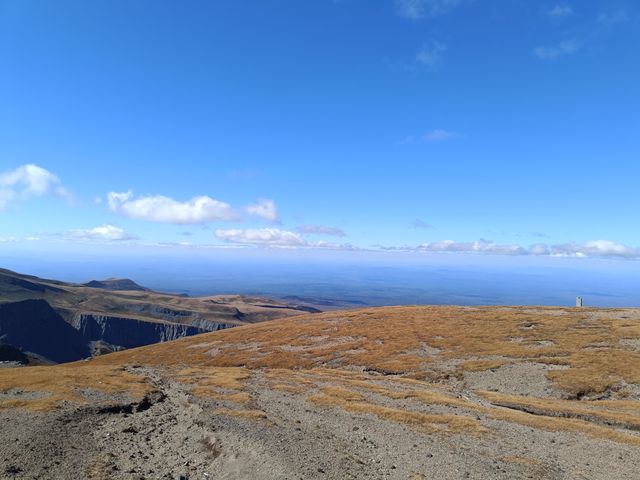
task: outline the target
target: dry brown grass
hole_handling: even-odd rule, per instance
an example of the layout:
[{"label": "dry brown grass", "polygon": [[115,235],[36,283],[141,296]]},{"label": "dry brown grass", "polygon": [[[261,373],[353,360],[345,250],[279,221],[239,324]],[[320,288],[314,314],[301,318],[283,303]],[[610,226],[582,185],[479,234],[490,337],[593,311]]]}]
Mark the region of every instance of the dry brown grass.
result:
[{"label": "dry brown grass", "polygon": [[501,367],[510,363],[509,361],[505,360],[471,360],[469,361],[463,362],[460,366],[461,369],[467,372],[475,372],[489,370]]},{"label": "dry brown grass", "polygon": [[[467,369],[495,368],[499,362],[486,357],[502,357],[507,362],[531,361],[568,366],[572,368],[550,372],[550,377],[569,397],[606,392],[624,382],[631,384],[640,382],[640,353],[619,346],[620,339],[640,337],[640,316],[637,311],[618,309],[578,309],[543,307],[484,307],[471,309],[459,307],[388,307],[383,308],[305,315],[183,339],[173,344],[173,349],[157,345],[110,355],[99,361],[220,366],[234,366],[304,369],[322,367],[328,363],[333,367],[357,365],[386,374],[399,374],[437,381],[461,374]],[[461,360],[461,365],[452,371],[443,371],[438,367],[441,362],[450,359]],[[219,352],[214,355],[207,353],[211,348],[196,346],[207,341],[220,341]],[[441,351],[427,358],[417,355],[424,344]],[[607,349],[593,349],[588,346],[602,342],[613,346]],[[248,342],[257,345],[255,350],[243,348]],[[621,318],[633,315],[633,320]]]},{"label": "dry brown grass", "polygon": [[249,404],[252,400],[251,395],[245,392],[229,393],[222,393],[218,392],[205,388],[195,388],[191,391],[195,396],[212,400],[236,403],[237,404]]},{"label": "dry brown grass", "polygon": [[431,432],[463,433],[472,435],[486,432],[486,429],[474,419],[456,415],[436,415],[389,407],[363,401],[356,400],[342,392],[335,396],[324,392],[311,396],[308,400],[317,405],[328,407],[337,407],[353,413],[374,415],[385,420],[407,424],[424,431]]},{"label": "dry brown grass", "polygon": [[244,385],[243,381],[250,377],[251,372],[243,368],[196,367],[183,368],[178,370],[172,375],[174,379],[182,383],[193,384],[199,387],[213,387],[230,390],[244,390]]},{"label": "dry brown grass", "polygon": [[[316,404],[379,417],[434,431],[480,431],[483,427],[474,418],[432,414],[406,409],[411,402],[464,412],[551,431],[567,431],[634,445],[640,444],[640,436],[634,432],[640,425],[640,402],[625,397],[640,380],[640,352],[628,347],[629,339],[640,338],[640,311],[620,309],[578,309],[542,307],[390,307],[307,315],[222,331],[103,356],[90,362],[91,367],[122,373],[121,365],[134,363],[167,366],[178,381],[192,385],[194,394],[237,403],[247,403],[246,381],[254,369],[264,369],[271,388],[296,394],[322,390],[310,397]],[[461,385],[466,372],[477,372],[525,362],[565,367],[549,370],[548,376],[565,400],[483,394],[489,405],[470,394],[466,398],[456,394],[452,387]],[[18,389],[33,382],[31,369],[21,369],[25,378],[15,384]],[[79,369],[77,384],[91,385],[97,378],[83,380]],[[49,384],[53,383],[61,370],[50,370]],[[42,391],[51,386],[43,379]],[[604,400],[584,401],[601,396]]]},{"label": "dry brown grass", "polygon": [[555,432],[573,432],[587,435],[593,438],[609,440],[615,442],[636,446],[640,446],[640,436],[635,435],[612,428],[602,427],[583,420],[553,417],[548,417],[541,415],[536,415],[516,410],[505,408],[492,408],[488,409],[482,408],[478,410],[487,414],[496,419],[528,426],[534,428]]},{"label": "dry brown grass", "polygon": [[245,391],[244,381],[250,377],[251,372],[243,368],[231,367],[227,368],[213,367],[191,367],[174,370],[170,373],[171,377],[178,382],[191,385],[191,393],[197,397],[212,400],[230,402],[240,404],[246,404],[250,403],[252,399],[249,393]]},{"label": "dry brown grass", "polygon": [[577,418],[608,425],[617,425],[623,428],[640,431],[640,410],[637,409],[631,413],[616,408],[616,402],[610,402],[604,406],[587,402],[552,399],[547,398],[543,399],[533,397],[510,395],[493,392],[476,392],[481,396],[491,401],[494,405],[520,409],[530,413],[552,417]]},{"label": "dry brown grass", "polygon": [[[359,400],[355,395],[363,396],[360,392],[369,392],[395,400],[413,400],[428,406],[442,406],[463,409],[471,414],[482,415],[499,420],[554,432],[566,431],[584,434],[594,438],[604,439],[632,445],[640,445],[640,436],[624,429],[637,430],[640,420],[637,401],[612,401],[586,402],[507,395],[490,392],[477,392],[496,404],[488,407],[476,401],[458,397],[442,386],[410,379],[381,377],[374,377],[347,371],[319,369],[301,371],[286,371],[270,372],[271,377],[280,381],[302,379],[307,387],[330,383],[335,386],[321,388],[321,393],[309,397],[313,403],[341,408],[358,413],[371,413],[362,405],[354,407],[353,402],[377,406],[369,401]],[[397,415],[379,415],[387,419],[409,424]],[[380,384],[401,384],[403,389],[391,389]]]},{"label": "dry brown grass", "polygon": [[498,458],[505,462],[518,464],[523,465],[539,465],[540,461],[532,458],[520,456],[514,456],[506,456]]},{"label": "dry brown grass", "polygon": [[44,398],[29,400],[8,400],[0,403],[0,408],[23,408],[35,411],[45,411],[58,408],[63,400],[81,404],[86,402],[80,391],[84,389],[89,389],[107,393],[125,393],[131,396],[133,400],[138,400],[153,389],[146,381],[144,377],[129,373],[122,367],[111,365],[93,365],[79,361],[78,363],[41,367],[28,367],[16,369],[0,369],[0,391],[8,391],[17,390],[49,394]]},{"label": "dry brown grass", "polygon": [[246,419],[254,420],[263,419],[267,418],[266,412],[259,410],[239,410],[222,407],[214,410],[212,414],[236,417]]}]

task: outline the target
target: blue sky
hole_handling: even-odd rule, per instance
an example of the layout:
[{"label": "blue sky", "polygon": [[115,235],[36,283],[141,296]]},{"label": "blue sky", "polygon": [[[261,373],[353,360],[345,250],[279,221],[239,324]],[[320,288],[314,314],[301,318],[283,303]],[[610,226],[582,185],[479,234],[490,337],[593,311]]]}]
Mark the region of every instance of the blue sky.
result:
[{"label": "blue sky", "polygon": [[640,160],[640,8],[635,1],[406,0],[222,1],[0,1],[0,249],[136,252],[159,247],[175,250],[259,251],[337,251],[348,257],[358,251],[525,256],[540,262],[545,257],[598,257],[634,260],[640,258],[638,228]]}]

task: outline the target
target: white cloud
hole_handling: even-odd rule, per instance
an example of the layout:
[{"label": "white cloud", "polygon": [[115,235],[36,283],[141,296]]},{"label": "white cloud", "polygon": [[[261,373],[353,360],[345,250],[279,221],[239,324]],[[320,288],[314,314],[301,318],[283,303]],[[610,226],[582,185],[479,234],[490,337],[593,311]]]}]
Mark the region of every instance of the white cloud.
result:
[{"label": "white cloud", "polygon": [[[545,60],[556,60],[560,58],[574,54],[584,48],[590,47],[595,48],[604,41],[606,37],[612,33],[614,27],[628,20],[629,17],[625,11],[616,11],[614,12],[602,13],[598,15],[592,25],[583,27],[577,31],[580,32],[556,44],[548,46],[541,46],[534,48],[533,53],[536,57]],[[558,13],[564,11],[560,8],[556,7],[552,11],[557,10]]]},{"label": "white cloud", "polygon": [[569,5],[565,5],[557,4],[552,8],[547,11],[547,15],[554,17],[564,17],[573,14],[573,8]]},{"label": "white cloud", "polygon": [[518,245],[507,245],[497,244],[487,240],[482,239],[474,242],[456,242],[449,240],[425,244],[418,246],[416,250],[431,252],[456,252],[479,253],[514,255],[527,253],[525,249]]},{"label": "white cloud", "polygon": [[640,258],[640,248],[629,247],[619,243],[608,240],[596,240],[587,242],[583,244],[577,244],[573,243],[567,244],[555,245],[550,248],[550,254],[557,256],[590,257],[608,257],[631,258]]},{"label": "white cloud", "polygon": [[432,225],[428,223],[421,219],[416,219],[411,222],[411,227],[418,229],[435,229],[435,226]]},{"label": "white cloud", "polygon": [[334,227],[319,225],[300,225],[296,230],[301,233],[310,234],[315,234],[328,235],[342,237],[346,236],[346,233],[342,229]]},{"label": "white cloud", "polygon": [[310,242],[299,233],[275,228],[265,228],[261,229],[219,229],[215,231],[215,237],[228,243],[246,246],[256,246],[280,248],[303,249],[344,250],[353,251],[361,249],[350,244],[338,244],[324,241]]},{"label": "white cloud", "polygon": [[405,138],[400,144],[409,144],[426,142],[433,143],[438,142],[442,142],[459,138],[464,136],[460,133],[443,129],[433,129],[424,134],[420,135],[410,135]]},{"label": "white cloud", "polygon": [[25,164],[4,173],[0,174],[0,209],[5,208],[10,202],[34,196],[38,197],[50,194],[54,195],[69,201],[72,201],[72,195],[63,187],[59,178],[54,174],[43,168],[33,164]]},{"label": "white cloud", "polygon": [[251,215],[260,217],[273,223],[279,223],[279,218],[277,208],[275,202],[271,200],[262,199],[257,203],[248,205],[246,208],[247,213]]},{"label": "white cloud", "polygon": [[555,60],[565,56],[574,54],[581,48],[582,44],[576,39],[570,39],[561,42],[555,45],[535,48],[533,52],[536,57],[546,60]]},{"label": "white cloud", "polygon": [[435,129],[428,132],[423,136],[423,140],[430,142],[440,142],[449,140],[457,138],[461,136],[459,133],[445,130],[443,129]]},{"label": "white cloud", "polygon": [[482,239],[474,242],[458,242],[451,240],[446,240],[414,246],[400,247],[383,247],[382,250],[413,251],[417,252],[446,253],[492,254],[501,255],[523,255],[586,258],[602,257],[611,258],[640,259],[640,248],[629,247],[619,243],[608,240],[589,241],[582,244],[574,243],[551,245],[539,243],[527,247],[515,244],[501,244]]},{"label": "white cloud", "polygon": [[90,229],[84,230],[73,230],[67,233],[67,237],[75,239],[97,240],[116,241],[131,240],[136,238],[125,231],[121,228],[106,224]]},{"label": "white cloud", "polygon": [[399,16],[412,20],[418,20],[422,18],[426,18],[438,16],[447,13],[462,3],[462,0],[396,0],[396,11]]},{"label": "white cloud", "polygon": [[430,69],[437,69],[442,63],[444,53],[447,51],[447,45],[437,41],[432,41],[431,43],[423,45],[423,46],[416,56],[416,60]]},{"label": "white cloud", "polygon": [[629,18],[628,14],[621,10],[615,12],[609,13],[603,13],[599,14],[596,20],[597,24],[596,25],[595,34],[606,33],[615,26],[628,20]]},{"label": "white cloud", "polygon": [[214,232],[216,237],[227,242],[251,245],[280,246],[294,247],[307,246],[307,242],[300,234],[293,232],[276,228],[264,228],[262,229],[219,229]]},{"label": "white cloud", "polygon": [[239,215],[226,203],[211,198],[207,196],[198,196],[184,202],[177,201],[171,198],[162,195],[134,197],[133,191],[126,192],[108,192],[107,197],[109,208],[115,212],[131,218],[157,222],[180,224],[200,224],[212,221],[229,220],[236,220]]}]

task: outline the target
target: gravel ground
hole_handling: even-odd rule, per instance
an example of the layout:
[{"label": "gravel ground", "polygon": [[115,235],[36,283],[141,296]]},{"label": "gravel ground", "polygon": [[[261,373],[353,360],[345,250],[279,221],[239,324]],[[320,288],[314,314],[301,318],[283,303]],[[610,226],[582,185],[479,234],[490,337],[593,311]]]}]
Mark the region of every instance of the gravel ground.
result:
[{"label": "gravel ground", "polygon": [[[217,414],[214,409],[229,403],[192,397],[187,386],[150,367],[139,367],[134,371],[145,375],[157,390],[136,404],[120,394],[108,399],[102,394],[92,398],[89,391],[85,396],[95,401],[85,406],[67,405],[53,412],[36,413],[19,410],[0,410],[0,478],[35,479],[314,479],[628,479],[640,478],[640,448],[589,438],[573,433],[543,431],[478,415],[479,421],[491,431],[487,434],[473,435],[422,432],[406,425],[380,419],[370,414],[354,414],[338,408],[316,406],[306,400],[316,387],[300,393],[289,393],[273,389],[263,372],[255,370],[245,385],[252,398],[250,408],[265,411],[266,419],[249,419]],[[395,400],[368,392],[366,398],[382,405],[430,413],[457,413],[453,407],[429,406],[410,400]],[[499,372],[503,387],[510,373],[514,378],[513,391],[520,391],[517,381],[523,371]],[[533,369],[526,378],[537,378],[541,372]]]}]

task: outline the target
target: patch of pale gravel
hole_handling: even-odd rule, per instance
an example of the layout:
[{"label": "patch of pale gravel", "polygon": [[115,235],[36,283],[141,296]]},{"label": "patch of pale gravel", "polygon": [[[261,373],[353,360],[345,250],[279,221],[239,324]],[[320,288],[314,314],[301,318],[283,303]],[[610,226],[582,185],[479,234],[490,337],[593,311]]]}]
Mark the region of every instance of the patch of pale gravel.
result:
[{"label": "patch of pale gravel", "polygon": [[633,351],[638,352],[640,352],[640,338],[621,338],[618,343],[622,348]]},{"label": "patch of pale gravel", "polygon": [[531,396],[560,398],[560,393],[553,388],[553,383],[546,377],[549,371],[556,368],[547,364],[528,362],[513,363],[478,372],[464,372],[464,381],[468,389],[492,391],[515,395],[527,395]]},{"label": "patch of pale gravel", "polygon": [[365,340],[365,337],[359,337],[347,336],[335,337],[330,341],[324,341],[327,337],[311,337],[305,338],[305,340],[311,342],[305,345],[285,345],[277,346],[276,349],[287,352],[303,352],[320,347],[324,349],[329,349],[360,340]]},{"label": "patch of pale gravel", "polygon": [[4,401],[19,400],[40,400],[48,398],[52,395],[48,392],[26,390],[18,389],[11,389],[4,391],[0,391],[0,402]]},{"label": "patch of pale gravel", "polygon": [[442,350],[438,348],[430,346],[425,342],[420,342],[420,348],[409,352],[408,353],[424,358],[432,358],[439,355]]},{"label": "patch of pale gravel", "polygon": [[26,366],[22,363],[17,361],[0,361],[0,368],[15,368],[22,367]]},{"label": "patch of pale gravel", "polygon": [[222,341],[214,341],[210,342],[201,343],[190,345],[186,347],[187,349],[202,348],[207,348],[213,346],[218,345],[222,343]]},{"label": "patch of pale gravel", "polygon": [[533,348],[540,348],[554,346],[557,344],[554,341],[550,340],[536,340],[531,343],[526,345],[528,346],[526,347]]}]

